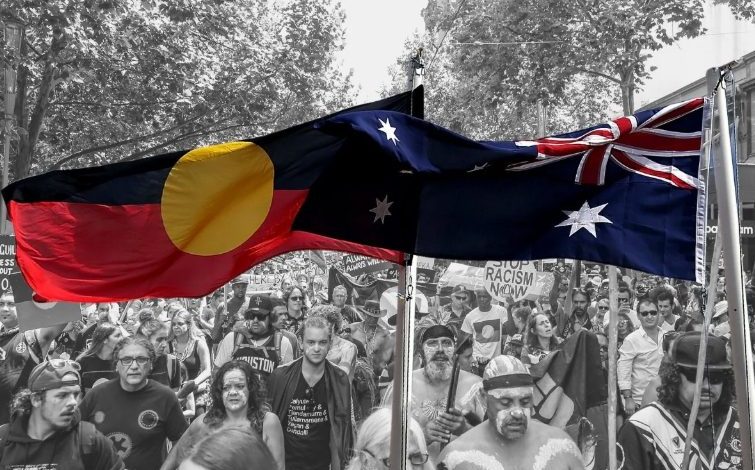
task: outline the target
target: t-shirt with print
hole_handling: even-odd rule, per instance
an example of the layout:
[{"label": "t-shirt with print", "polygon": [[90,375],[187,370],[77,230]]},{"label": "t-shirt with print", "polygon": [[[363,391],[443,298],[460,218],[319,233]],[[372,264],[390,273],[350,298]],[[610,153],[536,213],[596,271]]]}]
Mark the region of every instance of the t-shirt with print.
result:
[{"label": "t-shirt with print", "polygon": [[19,389],[26,388],[31,370],[39,363],[42,356],[42,352],[34,330],[29,330],[25,332],[19,332],[0,349],[0,425],[8,423],[10,418],[9,409],[12,397]]},{"label": "t-shirt with print", "polygon": [[92,389],[85,397],[80,406],[82,419],[93,423],[97,429],[111,439],[116,450],[128,469],[151,470],[158,470],[162,463],[162,454],[165,438],[176,442],[186,430],[187,425],[175,392],[151,379],[144,388],[134,392],[127,392],[120,386],[120,379],[114,379]]},{"label": "t-shirt with print", "polygon": [[504,307],[497,305],[491,305],[491,309],[486,312],[482,312],[477,308],[473,309],[465,318],[461,328],[465,333],[473,335],[473,357],[483,361],[487,361],[497,355],[501,355],[501,335],[502,325],[507,319],[507,312]]},{"label": "t-shirt with print", "polygon": [[80,371],[82,387],[85,392],[92,388],[97,381],[107,381],[116,377],[115,367],[112,360],[104,360],[95,355],[82,357],[78,362],[81,367]]},{"label": "t-shirt with print", "polygon": [[331,462],[330,449],[330,424],[328,415],[326,390],[324,376],[313,387],[309,386],[301,373],[296,390],[290,403],[285,421],[282,425],[285,439],[284,445],[286,457],[286,468],[302,470],[328,470]]}]

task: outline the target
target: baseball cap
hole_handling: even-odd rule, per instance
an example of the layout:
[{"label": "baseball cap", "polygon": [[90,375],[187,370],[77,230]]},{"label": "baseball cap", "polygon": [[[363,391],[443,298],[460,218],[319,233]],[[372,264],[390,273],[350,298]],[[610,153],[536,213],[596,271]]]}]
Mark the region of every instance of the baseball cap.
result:
[{"label": "baseball cap", "polygon": [[244,311],[244,317],[248,318],[250,314],[258,313],[259,314],[269,315],[272,310],[273,306],[269,296],[263,295],[252,295],[249,300],[248,308]]},{"label": "baseball cap", "polygon": [[[74,361],[61,359],[51,359],[36,365],[29,375],[28,383],[30,391],[34,392],[38,392],[55,389],[71,385],[80,385],[81,381],[79,370],[80,370],[80,365]],[[64,379],[65,375],[75,374],[76,379]]]},{"label": "baseball cap", "polygon": [[[697,368],[698,357],[701,341],[701,332],[687,332],[680,335],[674,340],[669,349],[669,356],[670,360],[680,367],[691,368]],[[731,364],[728,362],[726,352],[726,343],[724,339],[716,336],[710,335],[708,338],[706,356],[706,363],[705,367],[710,370],[726,370],[731,369]]]},{"label": "baseball cap", "polygon": [[249,284],[249,281],[245,275],[240,275],[233,279],[231,283],[232,287],[234,285],[245,284]]}]

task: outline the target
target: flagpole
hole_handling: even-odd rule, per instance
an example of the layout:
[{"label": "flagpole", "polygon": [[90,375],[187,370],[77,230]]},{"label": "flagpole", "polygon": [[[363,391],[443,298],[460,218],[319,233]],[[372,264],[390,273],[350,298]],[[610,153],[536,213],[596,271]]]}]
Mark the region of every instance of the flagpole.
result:
[{"label": "flagpole", "polygon": [[617,336],[618,314],[618,291],[617,268],[612,265],[608,265],[609,293],[609,301],[610,311],[608,329],[608,429],[608,444],[609,470],[617,470],[617,421],[616,417],[617,413],[617,358],[618,340]]},{"label": "flagpole", "polygon": [[[398,276],[398,289],[397,318],[395,336],[396,340],[395,344],[392,407],[392,416],[390,442],[390,469],[404,469],[407,460],[409,433],[410,403],[411,405],[414,338],[414,322],[415,304],[412,300],[417,267],[411,254],[405,254],[404,263],[399,265]],[[411,60],[413,67],[412,78],[411,115],[420,118],[424,118],[423,99],[415,100],[414,90],[422,84],[424,69],[422,57],[422,48]]]},{"label": "flagpole", "polygon": [[744,308],[744,295],[743,276],[740,255],[740,229],[738,215],[733,161],[732,157],[727,106],[725,92],[726,83],[722,76],[730,71],[725,66],[708,70],[708,76],[718,78],[718,87],[714,93],[719,123],[720,152],[714,153],[715,161],[714,169],[718,210],[718,231],[721,235],[724,263],[729,320],[731,331],[732,361],[735,374],[736,392],[742,450],[743,468],[753,468],[753,441],[752,426],[755,421],[752,404],[755,404],[755,384],[753,380],[753,362],[747,317]]},{"label": "flagpole", "polygon": [[721,250],[722,240],[721,239],[720,232],[716,234],[707,292],[708,294],[703,317],[703,330],[701,334],[701,341],[698,356],[695,384],[695,392],[693,396],[693,401],[687,425],[687,436],[685,440],[685,444],[683,462],[681,468],[688,468],[689,463],[691,456],[691,446],[700,405],[703,379],[709,332],[708,329],[711,319],[714,306],[716,302],[716,287],[718,276],[718,263],[721,256]]}]

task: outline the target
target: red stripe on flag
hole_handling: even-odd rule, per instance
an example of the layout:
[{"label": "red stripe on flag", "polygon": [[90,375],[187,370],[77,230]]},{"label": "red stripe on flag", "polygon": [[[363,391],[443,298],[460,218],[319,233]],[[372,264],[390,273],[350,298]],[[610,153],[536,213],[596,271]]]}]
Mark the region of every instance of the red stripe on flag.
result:
[{"label": "red stripe on flag", "polygon": [[696,188],[678,177],[669,171],[662,171],[653,169],[636,162],[623,152],[615,149],[613,150],[612,155],[617,162],[629,170],[641,174],[658,178],[663,180],[679,188],[695,190]]}]

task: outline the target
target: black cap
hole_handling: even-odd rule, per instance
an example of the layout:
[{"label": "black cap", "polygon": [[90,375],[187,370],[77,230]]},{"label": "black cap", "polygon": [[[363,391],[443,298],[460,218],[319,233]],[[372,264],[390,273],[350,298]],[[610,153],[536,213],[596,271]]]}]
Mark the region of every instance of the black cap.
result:
[{"label": "black cap", "polygon": [[430,339],[445,337],[450,338],[453,342],[455,339],[453,332],[450,328],[444,325],[434,325],[424,330],[422,334],[420,340],[420,344],[421,344]]},{"label": "black cap", "polygon": [[269,296],[263,295],[254,295],[250,297],[248,307],[244,313],[244,317],[248,319],[249,315],[256,313],[261,314],[269,315],[273,307],[272,302]]},{"label": "black cap", "polygon": [[[669,357],[677,366],[688,368],[697,368],[698,357],[701,341],[701,332],[688,332],[678,336],[670,346]],[[709,335],[707,345],[705,368],[709,370],[726,370],[731,369],[731,365],[727,359],[726,350],[726,343],[724,339],[717,336]]]}]

